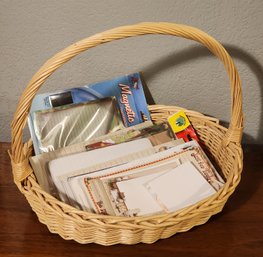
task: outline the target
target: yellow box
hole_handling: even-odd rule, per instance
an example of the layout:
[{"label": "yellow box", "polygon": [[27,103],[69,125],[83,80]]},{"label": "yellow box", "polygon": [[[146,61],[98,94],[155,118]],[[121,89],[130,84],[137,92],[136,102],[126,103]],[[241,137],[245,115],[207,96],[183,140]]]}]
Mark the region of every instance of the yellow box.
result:
[{"label": "yellow box", "polygon": [[190,126],[190,122],[186,115],[184,111],[181,110],[169,117],[168,118],[168,122],[173,132],[176,133],[180,132],[184,130],[189,126]]}]

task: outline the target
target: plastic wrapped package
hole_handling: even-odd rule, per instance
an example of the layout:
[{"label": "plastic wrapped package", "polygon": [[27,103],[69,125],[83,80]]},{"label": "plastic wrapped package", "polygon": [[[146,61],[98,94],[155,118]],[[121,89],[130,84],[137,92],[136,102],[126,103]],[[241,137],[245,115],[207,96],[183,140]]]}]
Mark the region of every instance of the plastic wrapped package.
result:
[{"label": "plastic wrapped package", "polygon": [[66,105],[46,110],[33,112],[33,124],[38,146],[40,153],[52,151],[56,149],[88,140],[117,130],[124,127],[123,126],[116,104],[115,97],[111,97],[86,103]]},{"label": "plastic wrapped package", "polygon": [[109,80],[81,87],[77,87],[59,91],[40,94],[36,95],[33,100],[29,115],[28,122],[30,132],[33,143],[34,149],[36,155],[42,152],[39,148],[39,144],[35,132],[35,112],[42,110],[42,111],[71,104],[78,104],[105,98],[110,97],[116,97],[117,106],[124,125],[127,127],[134,126],[151,119],[144,94],[142,81],[139,73],[135,73],[129,75],[123,76]]}]

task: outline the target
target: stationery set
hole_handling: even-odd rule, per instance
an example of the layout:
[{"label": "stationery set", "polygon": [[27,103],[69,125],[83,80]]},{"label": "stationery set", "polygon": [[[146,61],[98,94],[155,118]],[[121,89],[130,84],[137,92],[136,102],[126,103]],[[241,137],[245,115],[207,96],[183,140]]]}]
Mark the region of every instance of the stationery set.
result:
[{"label": "stationery set", "polygon": [[201,141],[186,114],[180,111],[168,117],[167,121],[160,124],[153,124],[148,110],[140,73],[136,73],[107,81],[56,92],[37,95],[33,101],[28,121],[36,156],[30,157],[30,162],[40,185],[44,190],[61,200],[79,209],[99,214],[130,217],[159,214],[173,212],[197,203],[218,192],[224,184],[224,180],[208,158],[201,146]]}]

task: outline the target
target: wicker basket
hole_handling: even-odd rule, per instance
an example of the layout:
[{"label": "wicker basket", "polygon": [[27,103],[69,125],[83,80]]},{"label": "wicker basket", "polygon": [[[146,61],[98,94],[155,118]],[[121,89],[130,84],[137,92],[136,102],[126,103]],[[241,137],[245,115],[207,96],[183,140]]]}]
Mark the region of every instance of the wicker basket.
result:
[{"label": "wicker basket", "polygon": [[[215,39],[203,32],[193,27],[169,23],[142,23],[134,25],[120,27],[100,33],[78,42],[68,47],[54,56],[46,62],[32,78],[21,97],[12,124],[12,144],[10,152],[14,181],[31,206],[41,222],[45,224],[52,233],[57,233],[65,239],[72,239],[80,243],[90,243],[94,242],[103,245],[121,244],[152,243],[159,239],[167,238],[178,232],[186,231],[197,225],[203,224],[213,215],[221,211],[224,205],[239,183],[243,164],[243,157],[241,143],[243,118],[242,113],[242,98],[239,75],[231,58],[224,48]],[[218,120],[187,109],[186,111],[201,140],[227,180],[224,187],[214,195],[194,205],[179,211],[167,214],[143,217],[117,217],[90,213],[76,209],[58,200],[41,189],[34,175],[28,159],[32,152],[32,142],[23,143],[23,133],[32,100],[39,88],[54,71],[75,56],[88,49],[110,41],[145,34],[161,34],[178,36],[197,41],[204,45],[223,62],[230,81],[232,105],[230,127],[226,128],[220,125]],[[154,105],[149,106],[153,121],[159,122],[166,119],[168,115],[177,111],[179,107]]]}]

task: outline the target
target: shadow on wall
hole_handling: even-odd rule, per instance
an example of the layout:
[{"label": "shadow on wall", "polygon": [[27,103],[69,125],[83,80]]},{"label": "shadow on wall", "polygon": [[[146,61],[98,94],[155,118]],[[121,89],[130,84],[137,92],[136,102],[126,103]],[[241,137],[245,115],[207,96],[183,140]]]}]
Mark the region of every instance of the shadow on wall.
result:
[{"label": "shadow on wall", "polygon": [[[161,58],[154,63],[144,69],[143,70],[143,74],[147,80],[150,79],[157,74],[173,66],[182,64],[188,62],[192,61],[194,59],[203,58],[209,56],[214,57],[212,53],[206,48],[202,46],[193,46],[195,47],[190,47],[180,52],[181,53],[170,54]],[[229,44],[223,45],[229,53],[234,59],[238,59],[245,63],[255,75],[258,81],[258,84],[262,86],[260,88],[261,94],[261,99],[263,96],[263,68],[260,63],[256,59],[256,58],[249,53],[238,47]],[[243,142],[248,142],[254,144],[258,142],[263,142],[263,134],[260,133],[260,129],[263,128],[262,109],[263,111],[263,102],[261,101],[260,117],[258,117],[260,120],[259,131],[257,137],[253,139],[250,135],[243,133]],[[228,122],[224,121],[221,123],[225,126],[228,126]],[[153,104],[153,99],[151,97],[151,103],[148,104]]]}]

